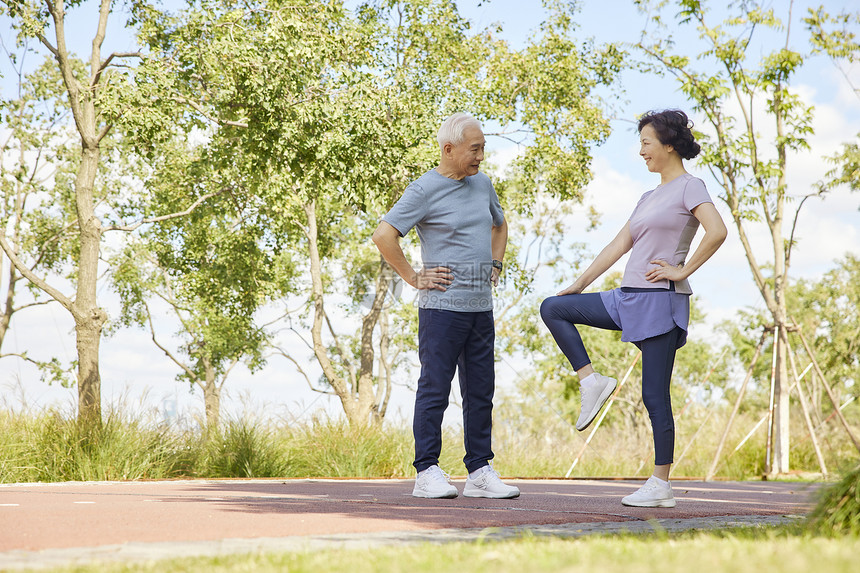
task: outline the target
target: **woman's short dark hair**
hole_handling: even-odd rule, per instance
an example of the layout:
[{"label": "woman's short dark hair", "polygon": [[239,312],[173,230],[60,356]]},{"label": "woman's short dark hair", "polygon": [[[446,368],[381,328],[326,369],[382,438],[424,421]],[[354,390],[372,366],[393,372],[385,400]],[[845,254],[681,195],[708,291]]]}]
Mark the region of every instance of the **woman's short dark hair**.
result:
[{"label": "woman's short dark hair", "polygon": [[650,124],[655,131],[661,144],[666,145],[671,145],[682,159],[691,159],[697,156],[702,148],[696,142],[692,132],[693,123],[682,110],[673,109],[661,111],[648,111],[639,118],[638,129],[640,133],[645,126]]}]

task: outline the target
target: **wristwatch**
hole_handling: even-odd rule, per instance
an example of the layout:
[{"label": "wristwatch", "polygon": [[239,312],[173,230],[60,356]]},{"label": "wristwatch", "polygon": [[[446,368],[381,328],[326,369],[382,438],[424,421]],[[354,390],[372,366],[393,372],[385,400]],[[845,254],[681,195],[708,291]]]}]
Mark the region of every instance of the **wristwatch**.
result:
[{"label": "wristwatch", "polygon": [[492,262],[492,266],[497,269],[501,272],[503,267],[503,263],[499,260],[493,259]]}]

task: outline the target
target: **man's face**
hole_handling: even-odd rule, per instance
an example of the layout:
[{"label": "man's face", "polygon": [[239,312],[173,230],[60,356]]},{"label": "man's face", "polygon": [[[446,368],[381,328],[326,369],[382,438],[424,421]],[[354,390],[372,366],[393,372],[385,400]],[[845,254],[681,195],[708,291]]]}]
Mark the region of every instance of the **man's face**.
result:
[{"label": "man's face", "polygon": [[445,149],[446,154],[450,162],[451,168],[456,172],[454,178],[461,179],[466,176],[471,176],[478,173],[480,165],[484,158],[485,137],[480,129],[476,127],[470,126],[465,129],[463,141],[456,145],[446,144]]}]

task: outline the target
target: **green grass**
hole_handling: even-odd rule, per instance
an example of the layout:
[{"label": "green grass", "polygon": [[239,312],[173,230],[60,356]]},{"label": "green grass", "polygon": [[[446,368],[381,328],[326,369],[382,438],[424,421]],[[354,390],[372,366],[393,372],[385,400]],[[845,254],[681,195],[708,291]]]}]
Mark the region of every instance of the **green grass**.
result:
[{"label": "green grass", "polygon": [[860,465],[846,473],[840,481],[823,489],[816,507],[810,516],[810,526],[813,531],[826,535],[851,535],[860,537]]},{"label": "green grass", "polygon": [[[821,571],[832,573],[856,570],[856,556],[860,541],[860,474],[859,467],[825,490],[809,524],[787,528],[708,533],[600,536],[577,539],[523,537],[517,540],[446,544],[418,544],[393,547],[180,559],[137,564],[105,564],[55,569],[59,571],[166,571],[263,571],[327,571],[480,572],[575,572],[688,571],[698,563],[707,564],[708,572],[755,573],[777,569],[782,573]],[[22,414],[0,411],[0,482],[148,479],[187,477],[412,477],[412,436],[406,427],[354,428],[340,421],[318,420],[295,426],[258,422],[252,417],[226,421],[218,433],[164,426],[148,418],[109,411],[100,427],[87,427],[55,411]],[[528,476],[563,476],[584,438],[548,421],[542,434],[518,435],[516,423],[497,423],[497,467],[504,475]],[[641,443],[649,437],[608,427],[600,430],[573,475],[631,475],[648,470],[649,451]],[[679,427],[680,443],[701,427],[698,448],[689,448],[688,469],[694,473],[709,463],[718,423],[690,416],[691,424]],[[441,465],[456,475],[462,474],[462,433],[456,429],[446,429]],[[752,439],[751,454],[741,450],[725,464],[724,470],[744,474],[758,471],[759,446]],[[812,461],[801,442],[798,458]]]},{"label": "green grass", "polygon": [[[414,476],[412,465],[413,445],[410,428],[389,423],[380,427],[356,428],[340,420],[316,419],[296,426],[248,417],[226,420],[217,432],[159,424],[155,415],[130,414],[120,408],[108,409],[101,427],[88,427],[55,410],[19,413],[0,410],[0,483],[43,481],[160,479],[169,478],[294,477],[362,477],[407,478]],[[502,475],[520,477],[564,477],[589,434],[576,432],[556,416],[526,426],[525,422],[498,417],[494,427],[495,467]],[[600,428],[572,473],[571,477],[647,476],[653,461],[650,432],[635,428],[620,428],[607,424]],[[691,412],[677,421],[676,459],[682,457],[673,469],[674,476],[703,476],[710,465],[721,430],[718,416],[707,418]],[[739,419],[717,476],[732,479],[759,478],[763,469],[764,434],[755,436],[735,454],[730,451],[751,425],[749,419]],[[454,476],[464,476],[462,431],[457,428],[445,428],[440,466]],[[846,460],[857,459],[849,441],[836,434],[829,437],[828,465],[833,472],[845,471]],[[817,470],[809,441],[797,440],[792,452],[794,467],[805,474]]]},{"label": "green grass", "polygon": [[100,426],[85,425],[63,416],[59,412],[52,410],[33,415],[0,412],[0,434],[4,437],[0,448],[0,482],[115,480],[170,477],[176,474],[177,452],[179,448],[176,436],[164,428],[148,425],[145,421],[114,413],[108,414]]},{"label": "green grass", "polygon": [[644,571],[689,573],[699,567],[708,572],[759,573],[777,570],[781,573],[807,573],[814,570],[830,573],[856,572],[858,542],[854,537],[819,537],[799,533],[796,527],[770,530],[735,530],[731,532],[602,536],[568,539],[525,536],[514,540],[471,543],[420,544],[350,550],[338,549],[291,553],[239,555],[207,558],[187,558],[136,564],[103,564],[56,569],[56,572],[157,572],[170,573],[204,571],[214,573],[253,572],[329,573],[348,571],[352,573],[388,572],[397,573],[514,573],[533,572],[634,573]]},{"label": "green grass", "polygon": [[[411,432],[406,428],[391,426],[364,428],[352,427],[343,421],[315,420],[299,426],[276,425],[247,418],[226,421],[218,431],[210,432],[160,425],[143,416],[136,417],[115,411],[109,412],[100,427],[86,426],[53,410],[23,414],[0,410],[0,483],[181,478],[286,477],[410,477],[415,474],[412,467],[413,449]],[[441,460],[445,467],[462,467],[462,439],[458,432],[449,430],[445,434],[446,447]]]},{"label": "green grass", "polygon": [[[565,476],[593,428],[578,432],[556,414],[547,411],[541,418],[520,419],[502,409],[502,415],[494,418],[494,446],[497,456],[496,466],[504,475],[524,476]],[[620,420],[605,422],[597,431],[572,472],[570,477],[618,476],[647,477],[652,472],[654,458],[652,434],[646,418],[634,424]],[[690,407],[676,418],[675,464],[672,469],[672,476],[703,477],[708,473],[725,428],[728,412],[711,413],[705,407]],[[735,451],[761,417],[761,412],[743,412],[735,419],[721,455],[716,477],[735,480],[760,479],[764,472],[765,460],[766,424],[762,424],[754,434]],[[818,437],[823,446],[828,471],[838,476],[857,460],[857,451],[839,425],[831,424],[821,430]],[[792,437],[791,466],[804,479],[821,479],[812,443],[801,430]],[[799,418],[792,427],[803,428],[803,421]]]}]

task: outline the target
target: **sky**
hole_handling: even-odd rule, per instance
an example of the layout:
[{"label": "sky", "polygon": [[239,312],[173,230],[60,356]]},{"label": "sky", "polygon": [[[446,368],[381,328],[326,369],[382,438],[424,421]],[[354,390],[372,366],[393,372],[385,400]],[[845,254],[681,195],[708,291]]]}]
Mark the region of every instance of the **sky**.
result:
[{"label": "sky", "polygon": [[[612,121],[613,132],[606,143],[594,149],[593,180],[587,188],[585,204],[577,207],[568,222],[572,240],[585,242],[594,255],[621,229],[640,195],[658,184],[658,176],[648,172],[638,154],[638,136],[633,128],[635,118],[647,109],[690,108],[689,102],[677,90],[674,79],[630,72],[623,75],[625,95],[602,94],[616,105],[618,117]],[[202,395],[173,380],[178,369],[156,348],[144,330],[124,329],[102,341],[101,366],[104,406],[121,403],[134,408],[176,411],[189,416],[202,416]],[[793,86],[805,101],[815,106],[814,136],[809,139],[813,151],[790,158],[789,195],[805,196],[829,167],[820,158],[835,153],[843,142],[853,140],[860,131],[860,100],[837,69],[824,56],[808,60]],[[840,189],[823,199],[807,200],[798,222],[799,245],[793,253],[792,278],[816,279],[848,253],[860,255],[860,195]],[[291,420],[317,414],[336,416],[341,411],[336,399],[315,394],[287,361],[273,358],[263,370],[253,374],[239,366],[226,384],[223,407],[227,415],[243,412],[264,412],[266,417]],[[712,327],[722,320],[733,318],[739,309],[764,308],[723,202],[715,201],[731,231],[721,250],[690,278],[699,305],[707,315],[707,323],[689,335],[692,340],[719,336]],[[28,349],[41,356],[57,356],[67,363],[76,356],[72,319],[56,304],[30,311],[14,323],[5,352]],[[628,0],[585,0],[580,2],[579,35],[593,37],[599,42],[636,41],[644,25],[653,28]],[[42,384],[33,368],[17,359],[0,360],[0,400],[12,407],[57,405],[73,412],[76,390]],[[493,0],[459,2],[462,13],[480,27],[500,22],[504,36],[515,45],[525,42],[540,24],[544,14],[539,2],[532,0]],[[108,33],[107,51],[129,49],[135,45],[116,16]],[[412,394],[403,387],[397,387],[390,416],[394,421],[410,419]],[[87,50],[93,31],[92,19],[80,19],[69,26],[70,42]],[[505,140],[490,138],[487,143],[493,161],[504,163],[520,151]],[[800,42],[804,36],[798,18],[817,2],[795,1],[792,37]],[[687,170],[704,180],[715,199],[720,191],[705,169],[694,160],[687,163]],[[769,234],[760,230],[750,233],[757,252],[769,253]],[[497,369],[501,387],[516,376],[516,367],[504,361]],[[586,231],[589,205],[601,213],[601,225],[593,231]],[[106,285],[98,292],[110,312],[117,308]],[[847,71],[854,85],[860,87],[860,64]],[[832,13],[852,4],[847,1],[823,3]],[[8,23],[0,20],[0,34],[9,42]],[[564,285],[547,285],[545,296],[552,295]],[[772,7],[782,11],[788,2],[773,0]],[[700,127],[703,122],[693,114],[692,118]],[[456,421],[456,411],[445,418]],[[614,267],[622,270],[625,258]]]}]

